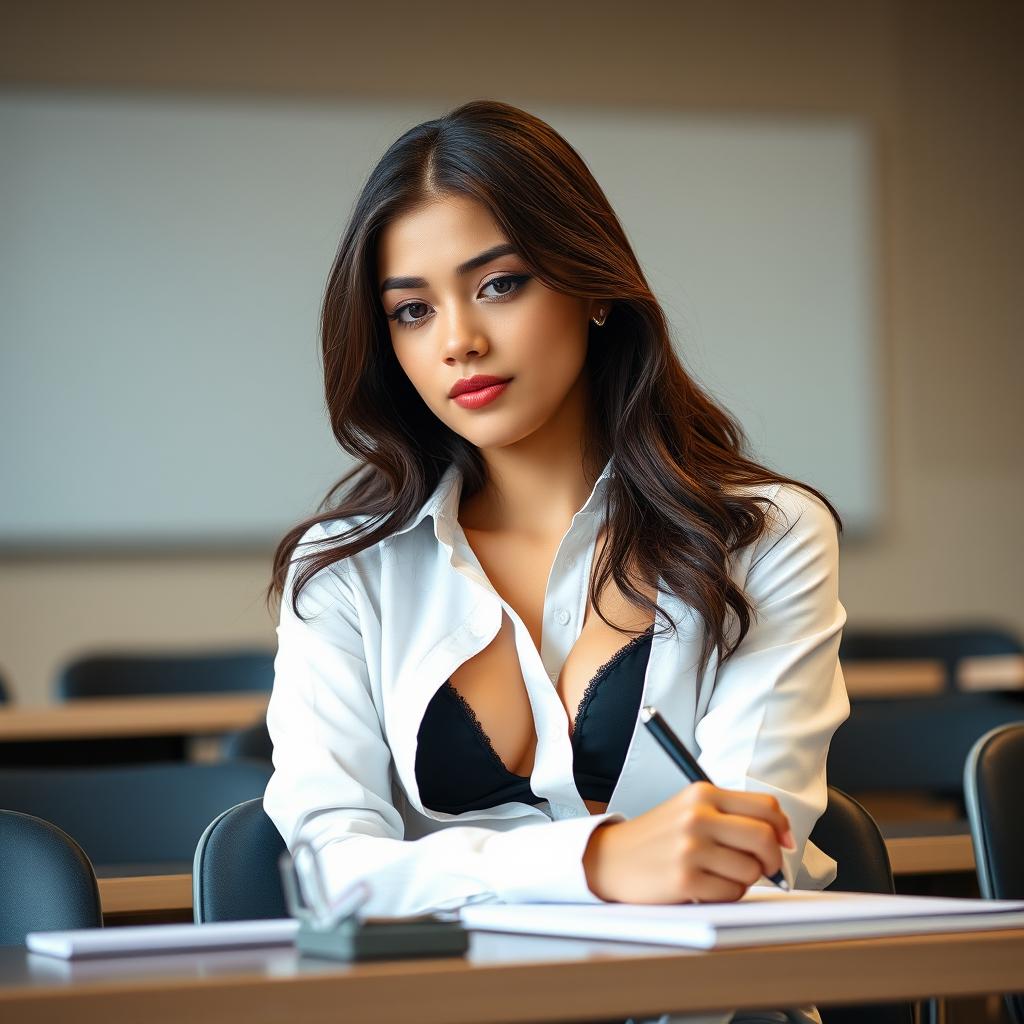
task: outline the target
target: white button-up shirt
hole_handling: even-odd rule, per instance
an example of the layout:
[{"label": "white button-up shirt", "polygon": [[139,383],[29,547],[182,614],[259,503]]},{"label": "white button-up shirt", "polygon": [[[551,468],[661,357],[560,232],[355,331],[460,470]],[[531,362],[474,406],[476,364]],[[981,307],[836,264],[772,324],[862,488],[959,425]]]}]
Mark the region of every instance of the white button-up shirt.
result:
[{"label": "white button-up shirt", "polygon": [[[599,901],[587,885],[581,859],[591,832],[601,821],[634,817],[670,797],[687,783],[638,719],[619,778],[604,814],[590,814],[576,787],[567,713],[553,684],[582,629],[590,574],[613,465],[611,459],[559,544],[546,586],[540,651],[517,612],[493,588],[458,523],[461,474],[451,466],[410,524],[373,546],[316,574],[299,595],[305,623],[291,611],[292,562],[281,607],[274,684],[267,715],[275,768],[263,804],[290,848],[305,838],[317,849],[331,895],[360,878],[370,882],[369,914],[404,914],[486,900]],[[835,878],[835,862],[807,840],[826,803],[825,759],[831,737],[850,710],[837,652],[846,615],[838,596],[838,542],[834,519],[819,500],[790,484],[763,487],[784,513],[767,535],[732,556],[730,575],[756,609],[748,632],[733,656],[720,666],[716,652],[700,678],[695,670],[703,633],[699,615],[673,595],[659,594],[657,603],[679,626],[676,635],[653,635],[641,703],[656,705],[718,786],[774,794],[789,817],[798,849],[783,853],[785,876],[797,888],[822,888]],[[530,784],[541,803],[508,802],[455,815],[433,810],[422,804],[415,775],[417,734],[429,700],[458,667],[488,646],[499,631],[503,611],[509,616],[535,722],[538,743]],[[320,524],[307,531],[296,554],[303,555],[365,519],[359,517]]]}]

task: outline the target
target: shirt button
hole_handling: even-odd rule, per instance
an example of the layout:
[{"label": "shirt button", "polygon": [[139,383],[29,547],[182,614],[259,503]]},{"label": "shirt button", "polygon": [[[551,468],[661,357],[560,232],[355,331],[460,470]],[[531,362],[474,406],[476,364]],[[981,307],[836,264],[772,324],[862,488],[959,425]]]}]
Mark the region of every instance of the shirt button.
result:
[{"label": "shirt button", "polygon": [[570,613],[565,609],[558,609],[555,613],[555,620],[561,625],[566,625],[570,620]]},{"label": "shirt button", "polygon": [[566,564],[568,569],[573,569],[577,563],[577,559],[574,557],[568,560]]},{"label": "shirt button", "polygon": [[482,616],[474,618],[470,623],[469,630],[472,636],[479,637],[486,635],[486,625]]}]

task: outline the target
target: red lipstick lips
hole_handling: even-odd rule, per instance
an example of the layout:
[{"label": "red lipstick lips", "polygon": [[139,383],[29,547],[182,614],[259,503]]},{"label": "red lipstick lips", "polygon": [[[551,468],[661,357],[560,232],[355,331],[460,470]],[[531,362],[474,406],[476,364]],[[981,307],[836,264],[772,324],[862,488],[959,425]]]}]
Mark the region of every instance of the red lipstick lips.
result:
[{"label": "red lipstick lips", "polygon": [[502,378],[489,375],[474,375],[474,376],[456,381],[448,395],[463,408],[476,409],[488,404],[503,393],[512,378]]},{"label": "red lipstick lips", "polygon": [[502,378],[490,375],[475,375],[468,378],[460,379],[454,384],[449,393],[449,398],[454,398],[462,394],[478,390],[495,385],[506,383],[511,378]]}]

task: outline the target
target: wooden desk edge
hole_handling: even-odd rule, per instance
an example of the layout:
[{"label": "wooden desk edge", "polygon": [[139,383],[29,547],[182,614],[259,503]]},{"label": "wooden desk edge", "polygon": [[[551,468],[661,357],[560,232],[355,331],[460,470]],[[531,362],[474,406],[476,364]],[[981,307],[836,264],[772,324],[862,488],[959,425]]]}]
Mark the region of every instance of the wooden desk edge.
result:
[{"label": "wooden desk edge", "polygon": [[98,880],[103,916],[159,912],[171,912],[192,911],[192,874],[175,874],[101,878]]},{"label": "wooden desk edge", "polygon": [[102,739],[122,736],[197,735],[224,732],[252,725],[265,715],[270,695],[262,691],[228,694],[205,694],[124,698],[84,698],[38,708],[12,706],[0,708],[0,742],[49,741],[67,739]]},{"label": "wooden desk edge", "polygon": [[365,964],[296,975],[274,971],[137,979],[93,979],[73,985],[0,987],[0,1007],[21,1011],[38,1024],[74,1018],[82,1024],[107,1021],[115,1014],[153,1024],[176,1024],[181,1021],[258,1024],[279,1019],[301,1020],[305,1024],[335,1021],[341,1002],[349,1021],[404,1022],[414,1019],[425,1024],[496,1024],[509,1021],[566,1021],[679,1011],[706,1012],[815,1003],[819,1005],[915,999],[931,995],[958,997],[1013,990],[1020,984],[1020,964],[1024,958],[1024,928],[754,947],[714,951],[620,957],[595,955],[581,959],[476,963],[443,959]]},{"label": "wooden desk edge", "polygon": [[885,839],[894,875],[931,874],[958,872],[972,872],[976,869],[971,836],[967,834],[955,835],[929,835],[909,837],[893,837]]}]

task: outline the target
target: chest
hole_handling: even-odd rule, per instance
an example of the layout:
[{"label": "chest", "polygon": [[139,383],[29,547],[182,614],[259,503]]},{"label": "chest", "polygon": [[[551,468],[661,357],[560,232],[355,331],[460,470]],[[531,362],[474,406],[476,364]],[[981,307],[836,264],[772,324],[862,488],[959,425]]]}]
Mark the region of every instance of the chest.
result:
[{"label": "chest", "polygon": [[[515,628],[507,610],[503,610],[500,630],[488,646],[454,670],[449,680],[473,709],[498,756],[510,771],[527,776],[532,771],[537,743],[533,715],[515,641]],[[464,530],[466,538],[494,590],[521,620],[537,650],[541,650],[548,582],[559,542],[546,543],[506,535]],[[600,667],[654,620],[653,613],[638,609],[626,599],[612,579],[607,581],[596,600],[606,623],[587,596],[582,625],[553,683],[564,710],[567,729],[570,733],[585,690]],[[603,529],[587,556],[587,593],[607,538]],[[641,590],[653,601],[657,591],[652,587]]]}]

